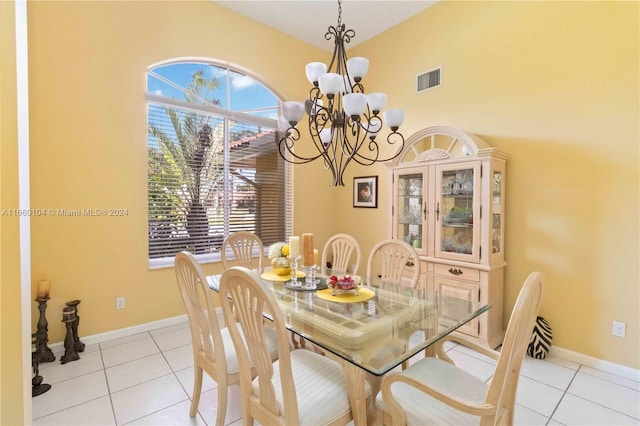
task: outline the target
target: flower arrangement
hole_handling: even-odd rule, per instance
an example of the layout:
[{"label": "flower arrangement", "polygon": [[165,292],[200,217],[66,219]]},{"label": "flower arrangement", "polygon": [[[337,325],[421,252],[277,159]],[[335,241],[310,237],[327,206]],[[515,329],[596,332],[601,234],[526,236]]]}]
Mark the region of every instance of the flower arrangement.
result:
[{"label": "flower arrangement", "polygon": [[268,255],[269,259],[272,259],[282,257],[287,257],[289,254],[289,245],[283,242],[276,242],[270,246]]},{"label": "flower arrangement", "polygon": [[338,276],[332,275],[327,281],[328,287],[343,290],[351,290],[355,289],[360,286],[360,276],[348,276],[350,275]]}]

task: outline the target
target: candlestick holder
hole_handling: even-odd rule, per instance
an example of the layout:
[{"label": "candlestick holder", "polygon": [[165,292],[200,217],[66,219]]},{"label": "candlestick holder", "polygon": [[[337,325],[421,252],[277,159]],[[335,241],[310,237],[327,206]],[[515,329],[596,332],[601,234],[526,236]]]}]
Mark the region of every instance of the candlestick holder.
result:
[{"label": "candlestick holder", "polygon": [[67,329],[65,338],[64,342],[65,352],[61,359],[61,364],[66,364],[67,362],[74,361],[80,359],[80,358],[75,349],[73,331],[73,326],[76,321],[75,312],[75,307],[68,307],[63,308],[63,318],[62,322],[64,322]]},{"label": "candlestick holder", "polygon": [[319,281],[320,280],[316,278],[316,272],[318,268],[318,266],[314,264],[310,266],[306,266],[306,272],[305,283],[303,287],[306,289],[314,289],[316,288]]},{"label": "candlestick holder", "polygon": [[[39,373],[39,358],[40,354],[38,351],[37,346],[33,352],[32,350],[32,367],[33,371],[32,384],[32,397],[38,396],[46,392],[52,388],[50,384],[43,383],[43,377]],[[37,337],[37,333],[32,334],[32,335],[32,344],[36,345],[35,344]]]},{"label": "candlestick holder", "polygon": [[47,306],[47,302],[51,297],[46,296],[44,297],[38,297],[34,300],[38,302],[39,318],[37,325],[36,338],[36,351],[38,358],[38,362],[52,362],[56,358],[51,349],[47,346],[48,338],[48,322],[45,313]]},{"label": "candlestick holder", "polygon": [[290,286],[293,287],[301,287],[302,285],[298,280],[298,275],[297,277],[298,269],[298,262],[301,257],[301,256],[297,255],[299,256],[289,256],[291,268],[291,277]]},{"label": "candlestick holder", "polygon": [[76,320],[72,326],[72,329],[74,341],[74,349],[78,352],[83,352],[85,348],[85,344],[80,341],[78,333],[78,329],[80,318],[78,314],[78,307],[77,307],[81,300],[73,300],[65,303],[67,307],[70,307],[74,309],[74,313]]}]

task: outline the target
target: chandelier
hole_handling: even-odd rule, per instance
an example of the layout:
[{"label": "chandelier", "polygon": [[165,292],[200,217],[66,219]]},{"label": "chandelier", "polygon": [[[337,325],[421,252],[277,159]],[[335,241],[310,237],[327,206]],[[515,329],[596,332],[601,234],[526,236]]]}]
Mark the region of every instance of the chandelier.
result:
[{"label": "chandelier", "polygon": [[[279,128],[286,133],[278,142],[279,155],[286,161],[295,164],[305,164],[321,158],[326,169],[332,172],[332,186],[344,186],[343,175],[347,167],[353,161],[366,167],[375,163],[388,161],[398,156],[404,147],[404,137],[397,131],[404,119],[403,109],[389,109],[379,116],[386,103],[387,96],[383,93],[364,94],[364,88],[361,82],[368,70],[369,60],[361,57],[347,58],[345,46],[356,35],[353,29],[346,29],[341,19],[342,9],[341,5],[342,1],[338,0],[338,26],[329,26],[325,40],[335,39],[333,54],[329,66],[320,62],[307,63],[306,70],[307,79],[312,83],[308,98],[305,102],[287,101],[282,104],[282,114],[279,118]],[[398,146],[391,156],[383,156],[376,137],[383,125],[383,119],[392,132],[387,137],[383,146]],[[307,112],[311,141],[307,146],[299,146],[299,150],[293,150],[297,142],[302,142],[300,133],[296,126]]]}]

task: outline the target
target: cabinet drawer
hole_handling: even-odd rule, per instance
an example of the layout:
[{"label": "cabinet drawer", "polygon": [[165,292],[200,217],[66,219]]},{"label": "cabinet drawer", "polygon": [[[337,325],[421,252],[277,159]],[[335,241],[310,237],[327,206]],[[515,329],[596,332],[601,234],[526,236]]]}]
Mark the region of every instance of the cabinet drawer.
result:
[{"label": "cabinet drawer", "polygon": [[475,282],[479,282],[480,278],[480,271],[477,269],[468,268],[441,264],[435,264],[434,270],[434,274],[450,278],[455,278],[462,279]]}]

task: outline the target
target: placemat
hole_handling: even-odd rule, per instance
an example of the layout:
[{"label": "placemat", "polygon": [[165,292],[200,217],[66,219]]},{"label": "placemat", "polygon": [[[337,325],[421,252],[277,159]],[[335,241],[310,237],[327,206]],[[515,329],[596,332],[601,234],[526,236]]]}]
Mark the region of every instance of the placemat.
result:
[{"label": "placemat", "polygon": [[370,299],[374,296],[374,292],[367,288],[361,288],[359,291],[359,296],[351,293],[345,294],[339,294],[334,297],[331,293],[331,289],[327,288],[328,289],[316,291],[316,295],[320,298],[328,301],[344,303],[353,303],[366,301]]},{"label": "placemat", "polygon": [[[265,280],[277,282],[282,282],[289,281],[291,278],[291,274],[282,275],[278,275],[278,274],[272,271],[266,271],[261,274],[260,277]],[[305,273],[301,271],[297,271],[297,278],[301,278],[305,277]]]}]

